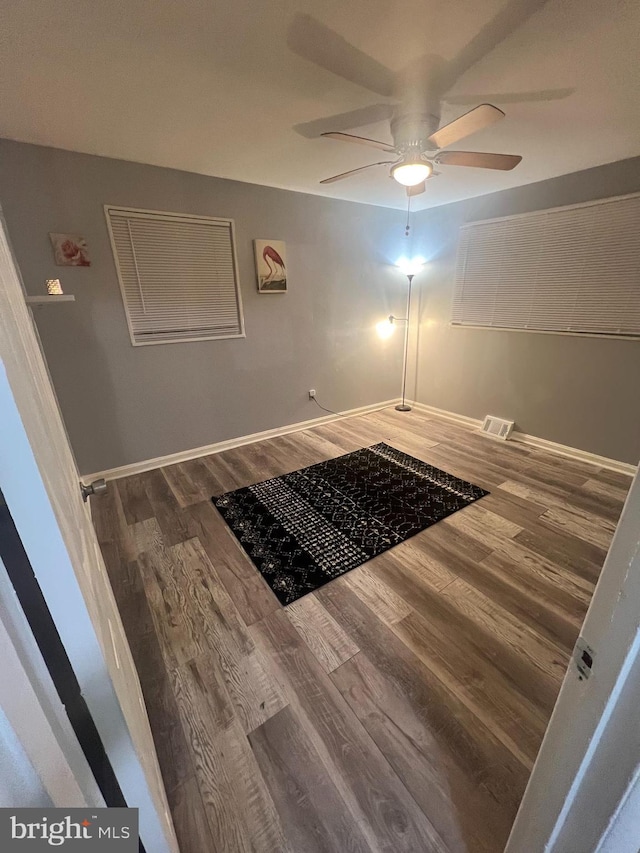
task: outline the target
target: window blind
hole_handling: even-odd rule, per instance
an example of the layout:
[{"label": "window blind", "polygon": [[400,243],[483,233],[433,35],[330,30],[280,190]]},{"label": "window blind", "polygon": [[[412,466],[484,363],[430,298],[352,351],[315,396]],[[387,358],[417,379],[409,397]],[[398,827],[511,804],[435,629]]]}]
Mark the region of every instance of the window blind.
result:
[{"label": "window blind", "polygon": [[244,336],[241,299],[239,289],[233,237],[233,222],[229,220],[104,206],[132,344],[138,345],[238,337]]},{"label": "window blind", "polygon": [[452,323],[456,325],[629,336],[640,336],[640,193],[618,198],[512,217],[474,223],[461,227],[456,264]]}]

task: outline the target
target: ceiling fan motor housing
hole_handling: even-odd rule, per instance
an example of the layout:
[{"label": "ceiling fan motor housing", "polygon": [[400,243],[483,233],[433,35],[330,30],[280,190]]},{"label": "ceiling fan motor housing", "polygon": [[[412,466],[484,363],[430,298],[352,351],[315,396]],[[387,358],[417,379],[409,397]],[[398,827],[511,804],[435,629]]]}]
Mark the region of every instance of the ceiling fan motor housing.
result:
[{"label": "ceiling fan motor housing", "polygon": [[410,113],[396,116],[391,120],[391,131],[396,149],[403,155],[417,152],[421,153],[427,150],[437,150],[435,145],[428,141],[428,137],[439,128],[439,116],[428,113]]}]

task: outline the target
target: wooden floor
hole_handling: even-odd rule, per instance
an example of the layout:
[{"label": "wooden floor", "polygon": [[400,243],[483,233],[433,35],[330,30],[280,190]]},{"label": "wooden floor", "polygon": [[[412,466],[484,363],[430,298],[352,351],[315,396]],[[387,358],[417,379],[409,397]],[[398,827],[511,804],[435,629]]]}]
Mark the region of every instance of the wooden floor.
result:
[{"label": "wooden floor", "polygon": [[[502,851],[527,781],[629,484],[629,478],[516,443],[495,443],[466,428],[433,417],[384,410],[109,483],[108,496],[94,502],[95,523],[139,673],[182,853],[315,853],[458,851]],[[209,497],[382,441],[490,490],[490,495],[283,610],[212,505]]]}]

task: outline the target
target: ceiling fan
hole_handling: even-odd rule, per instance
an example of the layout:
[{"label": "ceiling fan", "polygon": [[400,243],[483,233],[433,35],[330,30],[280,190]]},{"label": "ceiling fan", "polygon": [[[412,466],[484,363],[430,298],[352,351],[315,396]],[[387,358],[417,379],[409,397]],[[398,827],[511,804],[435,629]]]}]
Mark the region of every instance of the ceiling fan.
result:
[{"label": "ceiling fan", "polygon": [[431,132],[431,128],[437,121],[432,115],[401,115],[391,120],[391,130],[395,144],[391,145],[383,142],[338,131],[323,132],[320,136],[368,146],[396,155],[397,159],[376,162],[321,180],[321,184],[333,183],[373,167],[391,165],[390,176],[406,187],[407,195],[412,196],[425,192],[425,181],[439,174],[435,169],[436,165],[473,167],[506,171],[515,168],[523,157],[518,155],[446,150],[442,149],[504,118],[504,112],[491,104],[481,104],[453,121]]},{"label": "ceiling fan", "polygon": [[[506,4],[453,59],[447,61],[433,54],[427,54],[411,62],[398,72],[393,72],[351,44],[336,32],[309,15],[296,15],[288,31],[287,44],[293,52],[340,77],[393,100],[295,126],[295,131],[308,138],[324,137],[375,148],[393,156],[322,180],[322,184],[333,183],[374,167],[390,166],[390,174],[412,196],[424,192],[426,180],[437,175],[436,166],[463,166],[506,171],[515,168],[522,159],[519,155],[447,150],[452,145],[504,118],[505,112],[490,103],[483,103],[445,125],[440,126],[441,102],[467,104],[493,100],[503,103],[564,98],[574,90],[563,89],[489,95],[448,96],[448,92],[463,74],[545,4],[546,0],[507,0]],[[350,129],[389,119],[393,144],[345,132]]]}]

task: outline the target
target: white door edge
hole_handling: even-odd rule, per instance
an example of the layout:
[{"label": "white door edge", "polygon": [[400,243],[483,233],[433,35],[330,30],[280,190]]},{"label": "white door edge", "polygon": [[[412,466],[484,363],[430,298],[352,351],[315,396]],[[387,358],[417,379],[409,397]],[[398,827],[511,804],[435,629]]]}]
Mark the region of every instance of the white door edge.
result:
[{"label": "white door edge", "polygon": [[[128,805],[139,808],[141,840],[150,853],[177,853],[178,849],[144,706],[138,699],[140,687],[110,587],[105,580],[104,567],[93,552],[95,537],[80,500],[77,474],[51,386],[7,240],[4,224],[0,217],[0,487],[99,734]],[[107,613],[116,628],[122,671],[114,662],[114,651],[104,632]]]},{"label": "white door edge", "polygon": [[[637,710],[640,705],[640,474],[635,475],[580,634],[594,653],[590,678],[581,680],[572,658],[504,853],[566,853],[570,851],[595,851],[611,827],[629,793],[630,781],[640,774],[640,737],[638,733]],[[640,843],[636,836],[634,853]]]}]

